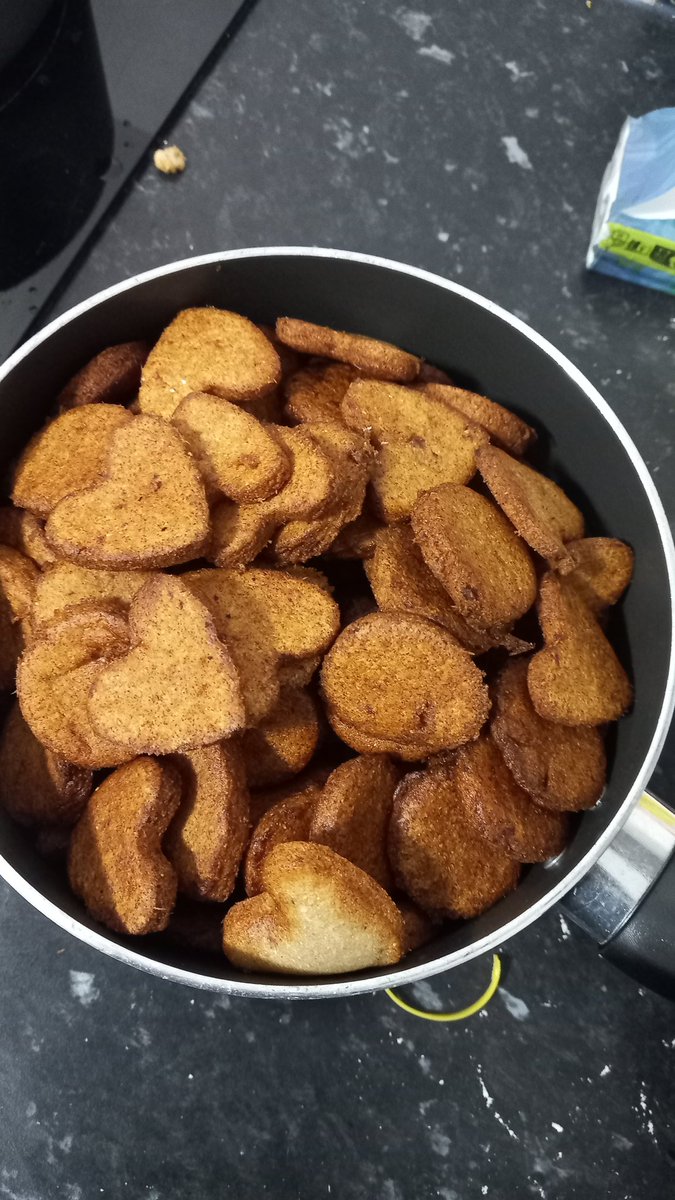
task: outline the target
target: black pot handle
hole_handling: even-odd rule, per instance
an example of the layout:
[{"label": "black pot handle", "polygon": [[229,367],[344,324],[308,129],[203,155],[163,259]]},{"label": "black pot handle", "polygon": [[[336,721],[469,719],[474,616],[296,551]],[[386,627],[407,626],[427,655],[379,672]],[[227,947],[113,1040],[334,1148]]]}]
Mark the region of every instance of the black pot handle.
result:
[{"label": "black pot handle", "polygon": [[645,793],[614,840],[591,870],[563,902],[572,919],[584,928],[599,945],[601,954],[639,982],[675,1001],[675,814],[664,804],[653,796]]}]

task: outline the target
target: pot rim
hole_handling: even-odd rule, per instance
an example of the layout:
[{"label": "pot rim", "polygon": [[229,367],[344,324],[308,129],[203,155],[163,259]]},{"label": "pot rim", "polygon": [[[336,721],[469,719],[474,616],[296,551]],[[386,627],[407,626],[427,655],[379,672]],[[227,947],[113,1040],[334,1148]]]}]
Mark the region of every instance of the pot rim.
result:
[{"label": "pot rim", "polygon": [[[121,962],[163,978],[206,990],[253,998],[292,999],[317,999],[359,994],[407,984],[435,975],[491,951],[535,921],[579,882],[613,840],[641,796],[657,762],[675,709],[675,641],[671,640],[668,676],[661,709],[646,758],[621,806],[586,854],[550,891],[494,932],[428,963],[411,967],[389,967],[363,978],[343,979],[334,976],[325,982],[306,984],[281,982],[234,981],[163,963],[141,954],[84,925],[47,898],[0,855],[0,874],[22,897],[69,934]],[[316,247],[268,246],[215,252],[173,262],[130,277],[97,293],[56,318],[13,353],[0,368],[0,382],[52,334],[88,310],[147,281],[205,265],[234,260],[273,257],[305,257],[343,259],[410,275],[461,296],[509,324],[555,361],[598,410],[623,445],[641,481],[657,523],[667,567],[671,599],[675,600],[675,547],[666,513],[644,460],[617,415],[581,371],[549,341],[503,307],[464,286],[423,269],[390,259],[358,252]]]}]

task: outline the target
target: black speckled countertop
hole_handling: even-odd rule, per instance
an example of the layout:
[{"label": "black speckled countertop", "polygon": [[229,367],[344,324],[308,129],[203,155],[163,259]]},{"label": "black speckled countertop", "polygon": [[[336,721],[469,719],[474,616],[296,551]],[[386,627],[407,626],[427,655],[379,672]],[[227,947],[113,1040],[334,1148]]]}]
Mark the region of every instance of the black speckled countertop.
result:
[{"label": "black speckled countertop", "polygon": [[[487,1010],[462,1025],[434,1025],[406,1016],[382,994],[339,1002],[282,1004],[231,1000],[170,985],[120,966],[60,933],[5,886],[0,889],[0,1198],[11,1200],[184,1200],[205,1197],[366,1200],[510,1200],[529,1196],[550,1200],[640,1200],[675,1190],[675,1007],[619,974],[554,911],[505,947],[505,983]],[[260,0],[171,133],[189,159],[185,175],[168,180],[147,166],[64,296],[61,309],[130,274],[192,253],[259,244],[318,244],[392,256],[460,280],[517,313],[572,357],[615,407],[648,462],[670,515],[675,513],[673,446],[675,303],[674,298],[584,273],[583,263],[598,186],[624,117],[672,103],[675,24],[670,10],[612,0],[475,0],[422,0],[412,9],[389,0]],[[464,1005],[486,985],[490,964],[482,960],[412,989],[429,1008]],[[663,793],[674,775],[672,748],[655,781]]]}]

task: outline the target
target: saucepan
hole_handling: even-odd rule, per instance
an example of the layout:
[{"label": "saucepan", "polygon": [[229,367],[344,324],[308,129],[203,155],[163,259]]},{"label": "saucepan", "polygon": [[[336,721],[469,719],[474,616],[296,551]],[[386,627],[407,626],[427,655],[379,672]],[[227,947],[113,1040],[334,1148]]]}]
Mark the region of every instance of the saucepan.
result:
[{"label": "saucepan", "polygon": [[562,484],[588,517],[589,534],[619,536],[636,551],[635,576],[627,595],[612,617],[611,637],[633,679],[636,703],[610,736],[608,785],[599,806],[580,817],[572,842],[556,860],[530,868],[517,890],[477,919],[448,927],[398,965],[334,978],[306,978],[244,974],[222,959],[180,950],[157,936],[132,940],[106,931],[92,920],[70,892],[62,872],[38,856],[29,837],[5,817],[0,822],[0,873],[25,899],[68,932],[119,961],[192,986],[252,997],[336,997],[401,985],[445,971],[501,945],[562,899],[606,954],[648,984],[675,996],[675,818],[667,807],[644,793],[668,729],[674,702],[673,608],[675,553],[667,519],[644,462],[614,412],[585,377],[565,356],[521,321],[465,287],[413,267],[356,253],[287,247],[230,251],[186,260],[139,275],[102,292],[52,322],[17,351],[0,371],[0,452],[5,466],[45,417],[63,383],[88,358],[108,344],[156,336],[180,308],[210,304],[240,311],[260,323],[290,315],[392,341],[447,370],[456,381],[512,407],[540,431],[537,453],[542,466]]}]

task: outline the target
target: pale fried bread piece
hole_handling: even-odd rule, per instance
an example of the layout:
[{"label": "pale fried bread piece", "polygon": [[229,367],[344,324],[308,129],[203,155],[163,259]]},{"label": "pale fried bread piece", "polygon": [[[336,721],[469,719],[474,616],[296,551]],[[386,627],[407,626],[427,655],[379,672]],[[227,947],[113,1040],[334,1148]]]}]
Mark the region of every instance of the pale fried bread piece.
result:
[{"label": "pale fried bread piece", "polygon": [[300,689],[286,687],[281,690],[276,708],[255,727],[245,731],[241,741],[249,786],[256,788],[268,787],[282,783],[300,773],[310,762],[318,744],[320,728],[316,703],[308,693]]},{"label": "pale fried bread piece", "polygon": [[310,975],[338,974],[396,962],[403,954],[403,923],[399,912],[384,890],[370,877],[345,859],[323,846],[295,841],[275,847],[267,857],[262,870],[263,894],[232,906],[223,923],[223,948],[230,961],[243,969]]},{"label": "pale fried bread piece", "polygon": [[232,892],[249,833],[249,803],[243,757],[240,748],[233,739],[185,752],[170,759],[181,777],[181,799],[180,806],[163,841],[163,850],[177,873],[179,892],[198,900],[225,901]]},{"label": "pale fried bread piece", "polygon": [[345,722],[375,737],[416,744],[429,753],[445,748],[451,748],[477,736],[488,714],[489,700],[482,674],[468,654],[446,630],[423,618],[402,613],[376,613],[355,621],[342,632],[324,660],[322,671],[322,686],[329,710]]},{"label": "pale fried bread piece", "polygon": [[97,768],[116,766],[132,756],[131,752],[112,739],[99,733],[92,723],[88,707],[88,696],[92,685],[110,661],[126,653],[129,645],[128,622],[120,615],[88,606],[74,611],[35,641],[23,654],[17,670],[17,691],[24,718],[39,741],[54,753],[68,762],[84,767]]},{"label": "pale fried bread piece", "polygon": [[208,487],[234,501],[249,502],[267,499],[279,492],[291,476],[291,460],[280,441],[273,432],[242,407],[205,393],[193,393],[181,401],[171,419],[188,446]]},{"label": "pale fried bread piece", "polygon": [[363,755],[343,763],[332,772],[314,806],[309,828],[309,840],[326,845],[374,878],[386,891],[391,889],[392,879],[386,851],[387,834],[394,792],[402,773],[385,755]]},{"label": "pale fried bread piece", "polygon": [[322,326],[283,316],[276,321],[277,338],[299,352],[321,356],[350,364],[374,378],[406,382],[413,380],[418,374],[421,360],[391,344],[357,334],[341,332]]},{"label": "pale fried bread piece", "polygon": [[387,523],[400,521],[409,517],[419,496],[429,489],[448,482],[463,484],[468,482],[476,471],[476,450],[487,443],[487,436],[483,430],[455,410],[419,391],[377,381],[359,380],[350,386],[342,403],[343,418],[350,428],[369,433],[377,453],[372,475],[372,499],[377,515]]},{"label": "pale fried bread piece", "polygon": [[371,463],[371,451],[366,438],[333,421],[311,423],[312,434],[333,463],[336,482],[336,495],[322,515],[313,519],[297,520],[286,523],[277,535],[274,544],[275,558],[282,563],[300,563],[320,555],[331,546],[343,526],[352,522],[360,515],[363,506]]},{"label": "pale fried bread piece", "polygon": [[569,568],[573,564],[564,543],[584,537],[584,516],[556,483],[493,445],[478,450],[477,459],[480,474],[496,500],[518,532],[531,548],[554,564]]},{"label": "pale fried bread piece", "polygon": [[301,422],[312,422],[329,420],[342,421],[340,404],[349,386],[361,374],[358,370],[346,363],[311,363],[293,374],[285,381],[284,392],[286,400],[284,410],[285,415],[290,421]]},{"label": "pale fried bread piece", "polygon": [[115,405],[87,405],[64,412],[33,437],[24,451],[15,470],[12,491],[12,501],[18,506],[29,510],[39,517],[47,517],[58,503],[66,497],[90,487],[103,478],[110,448],[115,434],[125,426],[133,422],[132,414],[122,407]]},{"label": "pale fried bread piece", "polygon": [[414,535],[427,565],[448,593],[459,612],[470,625],[480,630],[505,630],[534,604],[537,592],[536,574],[527,548],[495,505],[469,488],[447,484],[424,494],[415,505],[412,521]]},{"label": "pale fried bread piece", "polygon": [[494,701],[491,733],[511,773],[519,784],[542,806],[555,810],[578,811],[590,808],[599,800],[605,784],[606,758],[601,731],[591,726],[566,726],[541,718],[532,705],[527,682],[528,660],[506,664],[495,682],[493,690]]},{"label": "pale fried bread piece", "polygon": [[[110,445],[105,477],[90,487],[62,500],[51,513],[46,528],[48,540],[62,556],[85,566],[121,569],[142,569],[172,565],[188,561],[198,555],[209,535],[209,516],[202,479],[178,432],[158,417],[137,416],[117,430]],[[92,406],[93,412],[111,412],[111,406]],[[73,416],[86,410],[72,410]]]},{"label": "pale fried bread piece", "polygon": [[56,556],[46,539],[43,524],[31,512],[12,506],[0,507],[0,543],[18,550],[33,560],[39,568],[43,568],[56,561]]},{"label": "pale fried bread piece", "polygon": [[533,705],[542,718],[568,725],[599,725],[616,720],[626,712],[632,701],[632,688],[624,670],[595,617],[572,585],[549,571],[540,583],[539,616],[545,647],[530,659],[528,674],[528,686]]},{"label": "pale fried bread piece", "polygon": [[0,592],[7,601],[13,622],[20,622],[30,617],[37,582],[41,575],[34,562],[24,554],[8,546],[0,545]]},{"label": "pale fried bread piece", "polygon": [[333,730],[342,741],[360,754],[386,754],[406,762],[421,762],[429,756],[429,751],[424,747],[414,743],[376,737],[363,730],[342,721],[335,711],[328,707],[327,716]]},{"label": "pale fried bread piece", "polygon": [[399,785],[395,794],[388,841],[389,857],[397,883],[423,910],[433,915],[466,918],[479,915],[516,887],[520,871],[519,866],[501,850],[491,846],[476,831],[465,815],[452,769],[446,765],[437,763],[425,771],[408,774]]},{"label": "pale fried bread piece", "polygon": [[456,788],[466,819],[481,837],[516,861],[529,863],[545,861],[559,854],[564,848],[570,836],[570,818],[566,813],[553,811],[538,806],[526,791],[516,782],[492,737],[487,733],[457,752],[453,768]]},{"label": "pale fried bread piece", "polygon": [[114,571],[82,567],[70,562],[59,562],[48,568],[37,580],[31,616],[32,623],[36,633],[60,621],[74,609],[84,603],[105,604],[109,602],[117,603],[122,611],[126,609],[142,586],[151,577],[151,573],[140,571]]},{"label": "pale fried bread piece", "polygon": [[57,397],[57,405],[63,409],[68,409],[94,403],[112,403],[125,405],[135,398],[140,386],[142,369],[149,352],[149,346],[144,341],[134,341],[108,347],[95,356],[69,380]]},{"label": "pale fried bread piece", "polygon": [[126,655],[104,666],[90,692],[88,707],[92,722],[102,735],[135,752],[165,754],[191,749],[220,740],[244,726],[245,715],[239,678],[229,651],[219,639],[209,611],[178,578],[160,574],[146,583],[131,603],[129,614],[132,647]]},{"label": "pale fried bread piece", "polygon": [[291,790],[280,800],[267,809],[255,825],[246,854],[244,869],[244,879],[247,896],[253,896],[264,890],[262,871],[264,861],[274,847],[287,841],[304,841],[308,839],[311,815],[320,790],[316,786],[305,787],[301,786]]},{"label": "pale fried bread piece", "polygon": [[151,351],[143,370],[138,402],[139,412],[155,414],[169,421],[182,398],[193,392],[207,392],[235,402],[244,402],[272,391],[280,381],[281,369],[278,355],[267,337],[248,319],[238,314],[212,307],[186,309],[180,312],[163,333]]},{"label": "pale fried bread piece", "polygon": [[374,551],[377,533],[382,527],[381,523],[366,512],[362,512],[355,520],[344,526],[326,552],[328,557],[340,559],[359,559],[364,560],[370,557]]},{"label": "pale fried bread piece", "polygon": [[474,654],[483,652],[495,645],[495,639],[472,628],[462,616],[425,562],[421,552],[415,541],[408,523],[382,528],[376,536],[373,556],[364,562],[364,569],[379,608],[383,611],[403,611],[425,617],[448,629],[461,645]]},{"label": "pale fried bread piece", "polygon": [[266,620],[264,607],[251,600],[249,591],[239,578],[236,572],[206,569],[182,574],[181,581],[206,607],[212,618],[219,637],[227,646],[238,673],[246,716],[246,726],[255,725],[272,711],[279,698],[279,682],[278,673],[279,659],[270,625]]},{"label": "pale fried bread piece", "polygon": [[449,405],[483,428],[495,443],[514,454],[521,456],[536,439],[536,431],[510,410],[482,395],[457,387],[431,382],[422,385],[425,393]]},{"label": "pale fried bread piece", "polygon": [[180,801],[180,786],[176,771],[149,758],[138,758],[114,771],[97,789],[74,830],[69,851],[68,873],[72,890],[82,898],[90,914],[116,932],[139,935],[160,931],[166,927],[176,896],[176,874],[161,849],[162,839]]},{"label": "pale fried bread piece", "polygon": [[30,825],[70,826],[77,820],[87,801],[92,789],[92,772],[73,765],[59,758],[40,744],[23,718],[19,705],[14,702],[0,735],[0,806],[21,824]]},{"label": "pale fried bread piece", "polygon": [[612,538],[597,537],[580,539],[566,545],[574,565],[567,578],[588,606],[596,613],[617,603],[630,583],[633,574],[634,556],[632,549],[625,542]]}]

